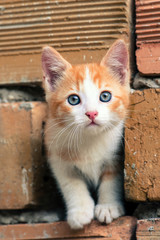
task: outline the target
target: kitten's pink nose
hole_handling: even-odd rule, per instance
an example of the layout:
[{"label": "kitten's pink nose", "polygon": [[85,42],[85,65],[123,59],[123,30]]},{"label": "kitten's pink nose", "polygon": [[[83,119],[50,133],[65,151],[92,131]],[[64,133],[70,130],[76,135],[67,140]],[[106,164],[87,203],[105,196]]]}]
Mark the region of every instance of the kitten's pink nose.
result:
[{"label": "kitten's pink nose", "polygon": [[96,117],[98,114],[98,112],[96,111],[92,111],[94,112],[86,112],[85,115],[90,119],[93,121]]}]

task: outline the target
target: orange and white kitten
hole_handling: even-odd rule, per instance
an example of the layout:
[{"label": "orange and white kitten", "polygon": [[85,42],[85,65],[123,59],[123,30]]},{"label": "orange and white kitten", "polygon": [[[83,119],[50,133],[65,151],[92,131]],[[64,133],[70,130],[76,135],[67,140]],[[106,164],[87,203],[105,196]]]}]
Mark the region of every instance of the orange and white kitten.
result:
[{"label": "orange and white kitten", "polygon": [[[48,118],[46,128],[46,144],[49,156],[49,163],[55,177],[63,194],[67,209],[67,221],[72,229],[81,229],[84,225],[89,224],[95,216],[100,222],[109,223],[113,220],[124,214],[124,209],[122,201],[123,183],[123,170],[121,166],[123,160],[117,154],[122,135],[124,122],[129,102],[129,91],[128,56],[127,48],[123,40],[118,40],[112,46],[102,60],[100,64],[86,64],[73,66],[69,63],[54,49],[47,46],[43,48],[42,57],[42,64],[44,76],[44,82],[46,95],[46,99],[48,103]],[[89,191],[89,185],[93,185],[97,191],[97,203],[94,202]]]}]

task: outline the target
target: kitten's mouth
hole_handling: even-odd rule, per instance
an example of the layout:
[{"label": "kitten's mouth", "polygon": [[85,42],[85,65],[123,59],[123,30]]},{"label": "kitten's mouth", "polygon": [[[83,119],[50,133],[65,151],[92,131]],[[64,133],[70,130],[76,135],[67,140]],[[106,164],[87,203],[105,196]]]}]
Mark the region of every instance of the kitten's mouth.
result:
[{"label": "kitten's mouth", "polygon": [[91,122],[86,126],[99,126],[99,124],[98,124],[93,121]]}]

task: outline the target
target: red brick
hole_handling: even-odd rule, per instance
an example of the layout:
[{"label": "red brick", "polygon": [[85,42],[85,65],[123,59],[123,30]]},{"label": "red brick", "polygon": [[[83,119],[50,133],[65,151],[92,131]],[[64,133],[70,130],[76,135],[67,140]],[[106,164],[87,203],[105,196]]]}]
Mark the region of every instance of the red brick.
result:
[{"label": "red brick", "polygon": [[159,240],[160,238],[160,219],[146,219],[144,220],[139,220],[137,223],[137,230],[136,234],[137,240]]},{"label": "red brick", "polygon": [[1,0],[0,3],[1,8],[0,19],[2,27],[1,30],[0,53],[0,64],[1,68],[0,75],[0,84],[11,84],[15,83],[19,84],[24,83],[34,83],[41,82],[42,77],[41,66],[41,50],[44,45],[51,45],[61,52],[63,56],[73,64],[100,61],[108,49],[115,40],[120,38],[124,39],[130,46],[131,24],[131,0],[112,1],[104,0],[102,2],[97,0],[91,1],[69,1],[63,0],[55,2],[51,1],[42,2],[35,0],[30,1],[27,5],[25,0],[19,1],[14,3],[14,8],[12,1],[5,1]]},{"label": "red brick", "polygon": [[160,74],[160,51],[159,49],[160,45],[160,41],[159,37],[160,33],[160,26],[159,28],[160,17],[159,12],[160,4],[158,0],[152,0],[148,1],[144,0],[137,0],[135,1],[136,5],[136,32],[137,40],[136,38],[137,48],[136,54],[137,60],[137,67],[140,73],[144,75],[156,75]]},{"label": "red brick", "polygon": [[160,74],[160,43],[144,43],[142,44],[141,44],[139,48],[138,48],[136,52],[137,62],[137,67],[140,73],[144,75],[150,75],[155,76]]},{"label": "red brick", "polygon": [[160,118],[160,89],[155,90],[151,89],[142,91],[136,91],[131,95],[130,114],[126,123],[125,136],[126,143],[125,146],[125,195],[127,200],[138,201],[144,201],[148,200],[153,201],[160,201],[160,190],[159,186],[160,178],[160,130],[159,126]]},{"label": "red brick", "polygon": [[78,240],[90,239],[97,240],[95,239],[110,240],[131,240],[135,234],[135,230],[137,221],[135,217],[121,217],[110,224],[106,226],[101,224],[94,220],[90,225],[86,226],[83,230],[74,231],[70,229],[70,228],[66,222],[60,222],[45,224],[36,224],[16,225],[0,226],[0,239],[22,239],[20,240],[27,239],[31,240],[34,239],[66,239],[64,238],[71,239],[80,239]]},{"label": "red brick", "polygon": [[46,104],[39,102],[33,102],[25,103],[22,102],[18,103],[4,103],[0,104],[0,163],[1,167],[0,182],[0,209],[16,209],[23,208],[31,204],[36,204],[36,200],[38,192],[34,193],[37,188],[35,184],[41,184],[41,181],[38,183],[37,179],[40,174],[41,168],[40,166],[44,163],[41,154],[42,150],[42,137],[41,139],[42,124],[45,119],[46,115]]}]

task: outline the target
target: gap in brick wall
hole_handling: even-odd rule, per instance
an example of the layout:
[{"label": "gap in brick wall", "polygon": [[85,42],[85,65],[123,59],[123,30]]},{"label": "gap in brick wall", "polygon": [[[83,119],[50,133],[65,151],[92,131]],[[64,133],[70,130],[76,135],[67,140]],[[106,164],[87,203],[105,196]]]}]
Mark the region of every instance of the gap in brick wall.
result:
[{"label": "gap in brick wall", "polygon": [[4,102],[9,102],[30,101],[45,101],[45,96],[43,88],[37,85],[28,86],[22,85],[24,86],[16,86],[12,85],[14,86],[1,86],[0,89],[0,102],[6,103]]},{"label": "gap in brick wall", "polygon": [[13,210],[1,210],[0,213],[0,225],[17,224],[21,224],[30,223],[28,224],[35,223],[50,223],[58,221],[65,220],[64,212],[59,208],[60,209],[56,209],[56,211],[52,209],[48,210],[44,209],[31,209]]}]

